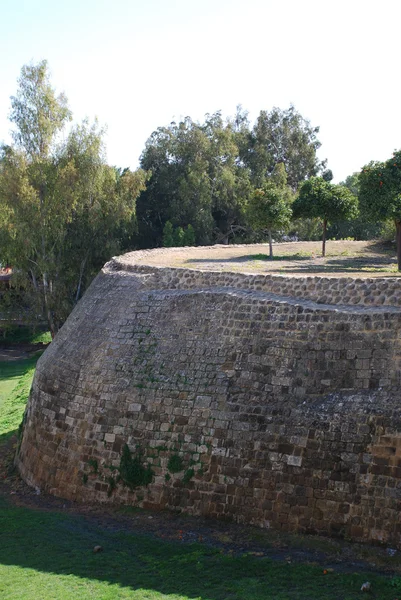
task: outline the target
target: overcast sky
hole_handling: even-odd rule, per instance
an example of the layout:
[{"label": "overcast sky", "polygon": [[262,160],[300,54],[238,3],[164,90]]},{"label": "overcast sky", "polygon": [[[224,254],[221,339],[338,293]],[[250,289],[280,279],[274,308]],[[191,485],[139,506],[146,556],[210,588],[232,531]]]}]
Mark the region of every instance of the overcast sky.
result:
[{"label": "overcast sky", "polygon": [[326,158],[337,182],[372,160],[384,160],[401,147],[401,81],[399,68],[401,8],[400,0],[253,0],[66,0],[0,0],[0,141],[9,141],[10,124],[7,119],[10,108],[10,96],[16,93],[18,75],[23,64],[48,59],[56,91],[65,91],[76,121],[97,116],[100,122],[108,127],[106,142],[109,162],[118,166],[135,168],[146,140],[155,129],[187,115],[202,121],[204,114],[222,110],[224,116],[233,115],[238,104],[247,109],[253,123],[261,109],[269,110],[275,105],[285,110],[291,103],[314,126],[320,126],[321,158]]}]

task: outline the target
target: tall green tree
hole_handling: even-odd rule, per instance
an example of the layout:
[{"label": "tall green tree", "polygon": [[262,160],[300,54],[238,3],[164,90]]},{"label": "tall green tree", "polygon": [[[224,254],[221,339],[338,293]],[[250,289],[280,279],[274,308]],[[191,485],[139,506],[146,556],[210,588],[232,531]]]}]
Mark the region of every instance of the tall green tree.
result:
[{"label": "tall green tree", "polygon": [[236,227],[243,226],[245,204],[251,192],[249,171],[238,159],[239,154],[234,127],[231,122],[224,122],[220,113],[205,116],[205,123],[197,123],[188,117],[179,123],[172,123],[166,128],[160,128],[149,138],[141,158],[141,167],[152,173],[146,192],[142,194],[138,202],[138,223],[142,246],[157,246],[161,243],[164,224],[169,221],[176,227],[186,227],[188,223],[192,224],[197,240],[201,243],[225,240],[236,231]]},{"label": "tall green tree", "polygon": [[0,155],[0,254],[13,266],[20,293],[21,305],[30,306],[32,314],[42,314],[47,320],[51,333],[55,334],[95,272],[119,247],[122,239],[132,234],[136,198],[144,188],[146,176],[143,171],[122,173],[106,164],[101,129],[86,122],[74,128],[64,142],[59,136],[71,116],[65,96],[56,94],[51,85],[47,62],[22,68],[17,95],[11,99],[11,120],[14,125],[14,146],[2,146]]},{"label": "tall green tree", "polygon": [[322,252],[322,256],[325,256],[327,224],[330,222],[340,221],[357,217],[358,211],[358,207],[357,198],[345,187],[338,185],[334,185],[326,181],[321,177],[313,177],[301,184],[298,195],[293,205],[294,217],[319,218],[323,221]]},{"label": "tall green tree", "polygon": [[249,201],[247,209],[247,217],[252,229],[258,231],[267,230],[269,242],[269,252],[270,258],[273,258],[272,232],[289,226],[292,214],[291,202],[293,194],[287,183],[287,179],[283,163],[279,163],[275,168],[269,180],[265,181],[262,187],[255,190]]},{"label": "tall green tree", "polygon": [[242,158],[251,170],[252,180],[256,187],[261,187],[266,179],[272,174],[276,164],[283,163],[287,174],[287,183],[295,191],[300,183],[306,179],[317,175],[326,166],[326,161],[321,161],[317,156],[317,151],[321,145],[318,139],[319,127],[313,127],[293,106],[285,110],[274,108],[269,112],[264,110],[261,111],[248,137],[248,146],[244,148]]},{"label": "tall green tree", "polygon": [[397,250],[397,258],[398,270],[401,270],[401,150],[394,152],[392,157],[384,162],[372,162],[363,168],[359,178],[360,186],[359,200],[361,213],[372,221],[384,221],[390,219],[394,222],[396,232]]}]

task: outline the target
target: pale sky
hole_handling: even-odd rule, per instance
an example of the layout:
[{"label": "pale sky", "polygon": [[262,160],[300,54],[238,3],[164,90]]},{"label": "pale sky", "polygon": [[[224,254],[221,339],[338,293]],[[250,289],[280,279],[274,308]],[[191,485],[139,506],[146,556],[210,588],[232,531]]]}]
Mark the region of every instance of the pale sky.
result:
[{"label": "pale sky", "polygon": [[21,65],[48,59],[55,88],[66,93],[75,121],[97,117],[108,129],[106,139],[109,163],[118,166],[136,168],[146,140],[155,129],[187,115],[201,121],[205,114],[221,110],[224,116],[232,116],[238,103],[248,110],[252,123],[262,109],[269,110],[275,105],[285,110],[291,103],[314,126],[320,126],[320,158],[326,158],[337,182],[372,160],[384,160],[401,147],[401,81],[399,68],[401,8],[400,0],[176,0],[0,0],[0,141],[9,142],[10,123],[7,119],[10,108],[10,96],[15,94]]}]

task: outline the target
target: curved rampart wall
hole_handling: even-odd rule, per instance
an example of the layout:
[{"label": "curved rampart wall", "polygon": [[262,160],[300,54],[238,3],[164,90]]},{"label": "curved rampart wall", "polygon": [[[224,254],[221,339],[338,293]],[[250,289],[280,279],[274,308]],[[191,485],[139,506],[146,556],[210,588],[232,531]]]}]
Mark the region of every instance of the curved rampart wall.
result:
[{"label": "curved rampart wall", "polygon": [[[224,273],[203,273],[182,269],[164,269],[132,264],[132,254],[107,264],[38,364],[28,408],[18,463],[22,475],[29,483],[63,497],[88,502],[122,502],[156,509],[170,508],[287,530],[346,535],[353,538],[400,543],[401,521],[400,310],[393,306],[337,306],[313,302],[329,296],[316,278],[291,280],[280,277],[280,296],[274,286],[278,278]],[[115,477],[126,442],[133,453],[143,452],[142,464],[152,464],[152,483],[131,490]],[[348,297],[350,280],[331,279],[332,299]],[[389,290],[387,298],[399,297],[396,280],[374,280],[378,291]],[[304,299],[290,297],[300,286]]]}]

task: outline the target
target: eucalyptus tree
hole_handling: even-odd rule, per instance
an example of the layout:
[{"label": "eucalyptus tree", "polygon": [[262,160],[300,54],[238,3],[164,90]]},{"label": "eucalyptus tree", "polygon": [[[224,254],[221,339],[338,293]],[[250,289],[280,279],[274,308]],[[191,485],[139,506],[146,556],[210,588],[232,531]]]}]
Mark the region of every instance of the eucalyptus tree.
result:
[{"label": "eucalyptus tree", "polygon": [[245,206],[251,191],[249,171],[238,159],[239,154],[234,128],[230,122],[224,122],[219,112],[206,116],[204,123],[198,123],[187,117],[178,123],[173,122],[167,127],[162,127],[153,133],[147,142],[141,158],[141,167],[152,173],[146,190],[140,197],[137,209],[139,233],[142,246],[153,246],[161,244],[164,224],[169,220],[175,228],[193,226],[197,243],[207,243],[226,239],[231,235],[243,224]]},{"label": "eucalyptus tree", "polygon": [[120,173],[106,164],[103,141],[103,133],[95,124],[91,126],[88,122],[73,128],[64,141],[59,137],[72,117],[64,94],[57,95],[51,85],[47,62],[43,61],[36,65],[29,65],[22,68],[16,96],[11,98],[11,110],[10,119],[14,126],[13,145],[1,147],[0,174],[0,253],[13,267],[22,305],[30,306],[32,314],[45,316],[53,336],[65,319],[100,263],[109,258],[111,251],[117,249],[126,227],[130,227],[135,214],[135,199],[144,187],[146,176],[142,171]]},{"label": "eucalyptus tree", "polygon": [[262,186],[264,181],[272,174],[276,164],[283,163],[286,169],[288,185],[295,191],[300,183],[308,178],[315,176],[325,167],[327,161],[321,161],[316,154],[321,145],[318,139],[319,127],[313,127],[292,105],[286,111],[276,107],[269,112],[265,110],[261,110],[254,126],[249,134],[248,146],[243,153],[242,157],[251,170],[252,174],[252,180],[256,187]]}]

